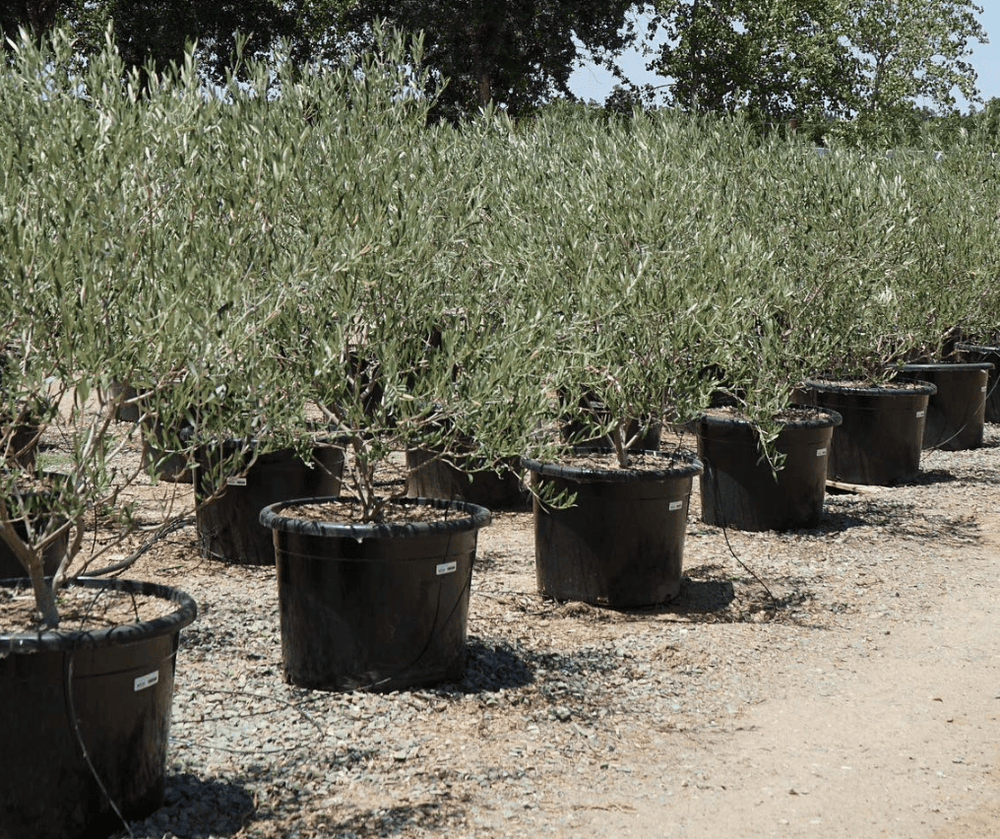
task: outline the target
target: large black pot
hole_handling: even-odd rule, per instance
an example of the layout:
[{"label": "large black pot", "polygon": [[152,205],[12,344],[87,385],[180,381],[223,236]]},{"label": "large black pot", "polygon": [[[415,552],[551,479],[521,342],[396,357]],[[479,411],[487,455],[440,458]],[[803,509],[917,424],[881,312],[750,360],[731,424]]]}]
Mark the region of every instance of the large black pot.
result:
[{"label": "large black pot", "polygon": [[308,520],[282,514],[289,506],[345,499],[311,498],[273,504],[260,512],[260,524],[272,529],[277,572],[284,675],[287,681],[303,687],[333,690],[373,689],[392,690],[460,678],[464,663],[470,588],[479,530],[492,519],[486,509],[462,502],[424,499],[398,499],[399,506],[430,507],[441,512],[439,520],[408,523],[352,524]]},{"label": "large black pot", "polygon": [[932,383],[938,390],[929,399],[927,415],[922,442],[923,448],[936,448],[946,450],[965,450],[982,446],[984,435],[985,411],[989,371],[994,368],[992,363],[942,363],[905,364],[898,372],[905,378]]},{"label": "large black pot", "polygon": [[[28,494],[30,499],[26,505],[27,515],[36,533],[44,531],[50,517],[51,506],[46,501],[51,495],[42,492]],[[68,546],[69,534],[67,529],[46,546],[42,554],[43,571],[46,576],[51,576],[56,573]],[[28,577],[15,553],[4,539],[0,538],[0,580]],[[12,516],[12,526],[16,536],[25,541],[28,537],[28,529],[24,514],[15,516],[15,511],[9,509],[13,505],[8,501],[8,508]]]},{"label": "large black pot", "polygon": [[993,364],[993,368],[989,371],[988,378],[984,412],[985,422],[1000,423],[1000,346],[995,346],[971,344],[957,344],[956,349],[962,361],[968,363],[988,363]]},{"label": "large black pot", "polygon": [[406,451],[407,478],[406,493],[408,497],[434,498],[465,501],[492,510],[525,507],[527,496],[514,462],[502,463],[495,469],[483,469],[472,471],[465,470],[453,455],[446,457],[428,448],[414,447]]},{"label": "large black pot", "polygon": [[704,414],[697,422],[698,452],[705,470],[700,482],[701,519],[709,524],[752,531],[773,530],[781,531],[817,527],[822,517],[830,447],[835,427],[843,421],[837,412],[821,408],[792,408],[779,418],[781,429],[774,445],[776,452],[784,456],[781,468],[776,472],[762,453],[759,433],[753,425],[731,413]]},{"label": "large black pot", "polygon": [[648,452],[644,454],[663,459],[661,469],[590,469],[523,459],[538,492],[574,493],[577,499],[572,506],[560,509],[542,503],[536,495],[534,505],[536,577],[539,592],[560,601],[574,600],[621,609],[659,604],[674,598],[680,591],[688,506],[694,477],[702,472],[702,464],[693,456]]},{"label": "large black pot", "polygon": [[123,827],[110,802],[128,820],[144,819],[163,803],[175,660],[180,630],[195,620],[196,604],[186,593],[165,586],[131,581],[89,579],[74,583],[95,591],[110,589],[171,600],[174,608],[167,616],[145,622],[99,629],[49,631],[22,635],[0,634],[0,786],[0,839],[99,839]]},{"label": "large black pot", "polygon": [[878,485],[893,485],[913,479],[919,472],[924,429],[929,398],[937,390],[931,383],[899,381],[882,385],[865,385],[827,380],[809,380],[805,383],[807,395],[817,406],[833,410],[840,414],[843,421],[834,431],[828,464],[828,478],[854,484]]},{"label": "large black pot", "polygon": [[275,561],[273,540],[269,529],[261,526],[259,519],[261,510],[270,504],[294,498],[337,495],[340,490],[344,459],[343,446],[325,442],[314,445],[311,450],[312,464],[306,464],[293,448],[281,449],[254,457],[255,442],[244,448],[242,441],[229,440],[220,447],[203,446],[198,449],[195,482],[196,496],[199,500],[211,495],[220,479],[222,458],[238,458],[244,471],[237,477],[227,478],[221,494],[199,507],[195,518],[203,557],[241,565],[273,565]]}]

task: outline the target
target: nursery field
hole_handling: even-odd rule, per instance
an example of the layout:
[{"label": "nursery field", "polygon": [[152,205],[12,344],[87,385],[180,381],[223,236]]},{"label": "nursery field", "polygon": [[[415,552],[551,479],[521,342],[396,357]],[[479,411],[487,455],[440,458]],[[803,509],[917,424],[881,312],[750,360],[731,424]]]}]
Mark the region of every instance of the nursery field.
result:
[{"label": "nursery field", "polygon": [[996,642],[1000,551],[1000,427],[987,424],[984,447],[964,452],[925,451],[919,479],[908,485],[828,495],[823,523],[818,529],[784,534],[724,531],[700,523],[697,487],[689,518],[681,597],[662,608],[626,612],[544,600],[535,591],[531,511],[501,511],[481,534],[473,581],[467,666],[462,681],[389,694],[309,692],[283,684],[274,569],[232,566],[201,559],[193,526],[158,541],[125,575],[175,584],[196,596],[201,616],[180,638],[165,807],[130,830],[141,839],[232,837],[520,836],[759,837],[783,836],[1000,837],[1000,787],[996,734],[1000,712],[1000,657]]},{"label": "nursery field", "polygon": [[[1000,554],[1000,426],[988,425],[983,446],[956,452],[930,450],[899,479],[843,478],[826,443],[808,449],[820,525],[781,534],[727,531],[701,521],[697,483],[686,520],[682,499],[646,491],[674,459],[686,482],[700,467],[689,459],[634,455],[651,429],[700,429],[717,408],[751,436],[753,465],[785,463],[781,439],[791,425],[820,426],[825,394],[844,383],[863,400],[898,385],[892,427],[929,425],[929,385],[889,381],[935,362],[968,368],[966,353],[1000,359],[1000,251],[996,244],[1000,173],[995,125],[828,143],[731,119],[664,110],[626,115],[555,105],[530,121],[488,111],[458,126],[434,120],[400,33],[381,33],[376,51],[305,71],[251,62],[246,80],[207,92],[192,58],[145,87],[111,46],[82,62],[68,34],[16,44],[0,79],[0,536],[16,578],[27,572],[33,593],[7,593],[47,629],[29,628],[3,607],[1,710],[9,721],[0,748],[70,784],[58,793],[8,759],[0,783],[0,836],[74,836],[114,816],[105,799],[145,817],[162,779],[163,751],[140,754],[129,736],[104,737],[131,708],[146,739],[169,743],[165,804],[120,835],[150,839],[470,836],[769,836],[931,837],[1000,835],[996,740],[1000,695],[995,635]],[[474,470],[526,462],[553,513],[586,493],[563,482],[578,444],[597,441],[611,452],[599,481],[624,485],[628,501],[568,511],[595,524],[586,548],[604,542],[655,577],[635,584],[643,599],[604,593],[559,603],[538,594],[532,511],[496,510],[468,578],[476,515],[454,515],[451,490],[397,504],[411,451]],[[173,457],[198,468],[199,505],[250,481],[250,469],[285,458],[308,488],[248,506],[255,533],[261,506],[292,499],[349,496],[350,516],[297,508],[271,520],[283,546],[310,565],[291,586],[324,617],[299,616],[302,669],[284,682],[275,570],[206,559],[213,535],[195,527],[192,485],[150,480]],[[397,676],[372,655],[355,670],[294,678],[348,646],[314,629],[342,625],[329,605],[365,576],[372,607],[360,617],[386,623],[442,617],[445,589],[471,598],[466,666],[430,688],[386,693],[307,690],[300,685],[385,684]],[[190,594],[199,605],[156,619],[73,628],[67,581],[110,567]],[[122,700],[74,704],[74,656],[83,645],[116,662],[130,633],[181,627],[175,691],[152,660],[137,671],[106,665]],[[442,633],[409,632],[406,662],[434,660]],[[80,762],[80,745],[103,760],[122,792],[95,794],[98,772]],[[683,581],[662,542],[647,541],[646,521],[685,549]],[[348,583],[319,587],[313,579],[356,551]],[[408,561],[387,563],[389,535],[428,567],[427,586]],[[380,654],[395,644],[366,625],[355,632]],[[617,610],[578,603],[659,603],[681,590],[665,607]],[[660,449],[695,448],[694,438],[667,434]],[[991,393],[985,368],[972,394]],[[147,600],[184,601],[160,589]]]}]

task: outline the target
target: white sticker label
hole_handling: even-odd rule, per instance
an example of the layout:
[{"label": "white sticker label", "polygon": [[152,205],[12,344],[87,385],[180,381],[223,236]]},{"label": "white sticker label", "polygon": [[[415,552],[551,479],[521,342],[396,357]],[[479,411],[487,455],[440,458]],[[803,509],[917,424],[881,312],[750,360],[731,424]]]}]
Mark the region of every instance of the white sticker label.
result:
[{"label": "white sticker label", "polygon": [[437,565],[436,572],[438,576],[454,573],[457,569],[457,562],[452,562],[442,563]]},{"label": "white sticker label", "polygon": [[138,692],[154,685],[158,683],[159,677],[158,671],[155,671],[146,675],[138,677],[134,680],[134,692]]},{"label": "white sticker label", "polygon": [[247,481],[245,477],[231,477],[227,479],[227,486],[233,486],[241,487],[247,485]]},{"label": "white sticker label", "polygon": [[676,511],[682,509],[683,505],[683,501],[671,501],[669,505],[669,511]]},{"label": "white sticker label", "polygon": [[916,416],[917,418],[921,418],[925,416],[926,412],[923,410],[921,410],[916,412]]},{"label": "white sticker label", "polygon": [[816,452],[816,456],[818,457],[822,457],[826,455],[827,453],[827,448],[819,448]]},{"label": "white sticker label", "polygon": [[986,393],[988,389],[989,388],[985,385],[981,387],[981,392]]}]

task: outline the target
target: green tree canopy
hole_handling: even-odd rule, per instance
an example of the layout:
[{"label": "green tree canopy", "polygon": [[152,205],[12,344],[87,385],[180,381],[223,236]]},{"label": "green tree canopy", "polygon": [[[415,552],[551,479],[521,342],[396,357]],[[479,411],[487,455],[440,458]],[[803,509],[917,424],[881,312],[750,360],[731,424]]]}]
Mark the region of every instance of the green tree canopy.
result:
[{"label": "green tree canopy", "polygon": [[955,108],[955,89],[971,102],[977,100],[976,72],[968,60],[971,40],[986,42],[986,34],[976,16],[983,8],[968,0],[696,0],[658,0],[652,25],[666,37],[650,67],[668,78],[669,103],[686,108],[719,112],[743,110],[760,119],[827,114],[899,115],[921,105],[943,113]]},{"label": "green tree canopy", "polygon": [[935,110],[952,110],[956,103],[953,93],[956,89],[969,101],[978,100],[977,73],[967,59],[971,56],[970,41],[988,42],[987,36],[976,15],[984,10],[974,3],[956,0],[850,0],[849,23],[852,44],[860,72],[859,97],[862,110],[877,113],[909,106],[925,98]]},{"label": "green tree canopy", "polygon": [[779,119],[817,111],[843,112],[851,105],[850,92],[855,84],[849,49],[844,40],[844,17],[826,0],[661,0],[654,23],[663,26],[667,38],[651,68],[672,79],[668,87],[672,104],[700,111],[727,112],[747,109],[754,117]]}]

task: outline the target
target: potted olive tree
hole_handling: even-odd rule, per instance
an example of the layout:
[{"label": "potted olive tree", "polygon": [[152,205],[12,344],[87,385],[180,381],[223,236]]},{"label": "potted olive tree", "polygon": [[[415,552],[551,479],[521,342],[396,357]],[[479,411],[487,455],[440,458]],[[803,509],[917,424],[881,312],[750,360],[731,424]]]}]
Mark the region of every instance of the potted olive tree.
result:
[{"label": "potted olive tree", "polygon": [[[484,239],[490,224],[477,168],[469,165],[470,137],[451,126],[427,126],[429,101],[409,96],[406,63],[394,59],[398,38],[384,55],[364,56],[360,65],[309,76],[283,88],[282,108],[309,107],[317,122],[316,143],[301,146],[308,159],[299,193],[314,196],[295,222],[320,244],[309,279],[298,286],[296,303],[270,322],[266,337],[284,366],[287,385],[281,393],[309,400],[314,418],[346,448],[340,496],[289,499],[264,508],[259,521],[273,531],[285,677],[294,684],[321,689],[391,689],[455,677],[463,666],[470,587],[478,530],[491,520],[487,509],[449,498],[406,497],[404,451],[421,445],[476,470],[518,451],[543,389],[522,356],[535,318],[501,304],[503,293],[485,277],[473,243]],[[487,116],[479,130],[487,138],[501,119]],[[356,242],[355,258],[347,260],[341,254]]]},{"label": "potted olive tree", "polygon": [[[681,198],[698,183],[699,173],[682,152],[692,128],[666,115],[585,127],[561,121],[557,114],[537,126],[535,135],[513,146],[509,170],[520,173],[505,196],[510,205],[504,239],[495,245],[519,256],[524,292],[554,323],[553,339],[544,343],[546,379],[552,395],[549,416],[525,452],[524,465],[531,476],[534,499],[536,575],[539,591],[548,596],[622,608],[664,603],[680,591],[689,495],[701,466],[694,454],[662,441],[658,446],[647,432],[664,421],[690,419],[707,401],[713,382],[700,374],[711,333],[723,318],[690,260],[701,243],[678,233],[690,223],[690,206]],[[615,160],[614,178],[599,162]]]},{"label": "potted olive tree", "polygon": [[[70,40],[61,34],[39,47],[23,35],[5,69],[0,109],[0,153],[5,161],[0,190],[0,308],[5,314],[0,341],[6,348],[0,412],[8,421],[0,430],[5,455],[0,488],[0,540],[16,578],[0,585],[4,629],[0,635],[0,711],[5,721],[0,747],[5,755],[0,783],[0,835],[49,837],[109,832],[128,819],[149,814],[162,800],[174,670],[179,631],[196,617],[196,603],[184,592],[155,583],[82,577],[110,563],[110,554],[136,529],[127,491],[145,475],[125,454],[130,444],[116,435],[113,408],[103,399],[110,371],[132,368],[142,352],[150,362],[168,355],[169,333],[122,328],[157,310],[156,293],[141,282],[144,272],[122,270],[141,253],[146,236],[168,217],[144,217],[135,201],[155,179],[153,172],[126,171],[141,159],[142,138],[133,133],[138,106],[118,84],[123,69],[113,49],[92,57],[82,74],[74,70]],[[25,423],[34,429],[22,445],[17,434]],[[169,500],[165,496],[163,526],[170,526]],[[137,352],[128,336],[145,342]],[[148,118],[158,121],[154,104]]]},{"label": "potted olive tree", "polygon": [[[5,627],[0,637],[0,703],[6,723],[0,744],[5,757],[0,784],[0,835],[48,837],[107,833],[152,812],[162,801],[178,632],[196,616],[195,602],[181,591],[150,582],[109,579],[129,567],[143,546],[119,562],[111,558],[139,528],[132,497],[139,484],[158,503],[159,522],[151,538],[188,519],[195,511],[177,484],[157,483],[156,464],[140,459],[138,435],[170,425],[197,405],[199,432],[260,433],[276,445],[307,445],[301,400],[290,399],[275,325],[297,307],[298,290],[316,270],[320,243],[301,233],[294,204],[307,130],[263,95],[272,77],[269,67],[256,67],[250,89],[233,84],[226,97],[205,95],[190,59],[177,73],[162,75],[139,102],[112,45],[83,64],[73,59],[71,40],[59,33],[40,47],[23,37],[5,71],[0,107],[0,152],[7,163],[0,174],[0,307],[5,313],[0,342],[5,348],[0,415],[11,418],[0,430],[5,455],[0,498],[0,540],[15,560],[17,577],[0,586]],[[116,420],[131,385],[140,383],[135,425]],[[200,439],[179,433],[170,445],[189,463]],[[364,242],[339,241],[337,255],[349,262],[366,249]],[[38,427],[24,443],[13,441],[29,415]],[[282,430],[265,435],[267,420]]]}]

